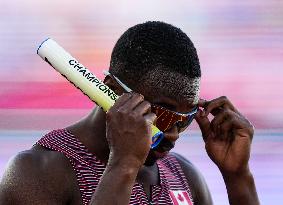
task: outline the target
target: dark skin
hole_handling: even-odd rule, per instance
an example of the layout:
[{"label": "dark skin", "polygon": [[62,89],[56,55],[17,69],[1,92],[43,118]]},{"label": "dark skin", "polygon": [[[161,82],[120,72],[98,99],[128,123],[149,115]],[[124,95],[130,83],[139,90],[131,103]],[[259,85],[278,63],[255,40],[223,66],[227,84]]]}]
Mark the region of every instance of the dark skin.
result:
[{"label": "dark skin", "polygon": [[[66,128],[71,132],[94,154],[107,165],[105,171],[93,196],[90,204],[128,204],[132,188],[135,182],[141,183],[149,196],[150,185],[159,184],[158,169],[155,162],[152,166],[143,166],[149,152],[154,155],[150,148],[151,141],[150,134],[150,127],[156,116],[150,112],[150,102],[165,105],[178,112],[190,112],[195,105],[190,102],[178,102],[173,98],[169,98],[162,96],[146,96],[146,101],[142,95],[135,93],[122,95],[106,115],[100,108],[96,108],[91,114],[77,123]],[[226,98],[218,98],[211,101],[199,100],[199,106],[204,110],[198,112],[196,119],[202,132],[207,152],[212,161],[219,167],[226,185],[230,204],[259,204],[253,179],[248,166],[248,161],[250,153],[250,146],[253,134],[253,129],[251,125],[234,107]],[[69,161],[63,154],[36,145],[30,150],[20,153],[11,161],[2,179],[0,187],[0,204],[6,205],[15,204],[44,204],[82,204],[80,193],[75,174]],[[207,205],[212,204],[211,196],[204,180],[200,173],[188,160],[177,154],[174,154],[179,162],[190,184],[195,204]],[[174,144],[179,135],[175,126],[164,134],[168,140]],[[122,94],[123,91],[117,83],[110,78],[106,78],[105,83],[118,94]],[[214,115],[214,119],[210,122],[206,116],[210,113]],[[132,144],[135,144],[135,149],[132,149]]]}]

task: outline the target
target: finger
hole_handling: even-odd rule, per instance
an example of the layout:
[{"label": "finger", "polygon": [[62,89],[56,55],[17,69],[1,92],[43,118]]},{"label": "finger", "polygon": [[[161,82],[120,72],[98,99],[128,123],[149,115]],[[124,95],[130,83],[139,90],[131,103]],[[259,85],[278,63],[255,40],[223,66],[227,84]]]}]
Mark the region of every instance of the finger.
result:
[{"label": "finger", "polygon": [[204,106],[205,112],[204,116],[208,116],[208,114],[212,112],[212,110],[221,108],[221,107],[226,109],[230,109],[234,111],[235,111],[235,109],[231,102],[229,101],[227,97],[223,96],[218,98],[217,98],[210,101],[206,103],[205,108]]},{"label": "finger", "polygon": [[145,101],[141,102],[138,106],[135,107],[134,112],[137,114],[141,114],[143,115],[147,113],[151,112],[151,104],[149,102]]},{"label": "finger", "polygon": [[144,115],[145,120],[150,124],[154,124],[154,122],[155,122],[157,117],[156,114],[152,113],[147,113],[149,114]]},{"label": "finger", "polygon": [[[199,107],[206,108],[208,105],[210,101],[208,101],[204,99],[199,99],[198,104]],[[216,115],[223,109],[221,107],[220,109],[218,108],[213,110],[212,109],[211,114],[215,116]],[[203,112],[202,114],[204,117],[205,113],[205,112]]]},{"label": "finger", "polygon": [[247,134],[248,137],[249,135],[252,139],[253,133],[253,126],[244,118],[238,115],[233,115],[233,116],[223,122],[220,126],[219,133],[220,133],[219,137],[220,136],[231,142],[232,141],[234,140],[235,134],[238,130],[245,130],[245,131]]},{"label": "finger", "polygon": [[143,95],[136,93],[132,93],[132,97],[122,105],[122,107],[118,109],[121,111],[127,111],[125,110],[131,111],[139,104],[144,100],[144,99]]},{"label": "finger", "polygon": [[[204,99],[200,98],[202,99],[199,99],[198,104],[199,107],[206,108],[210,102],[211,101],[208,101]],[[222,110],[222,107],[218,107],[220,108],[216,108],[211,111],[211,114],[215,116],[216,115]],[[204,117],[205,113],[205,112],[203,112],[202,114]]]},{"label": "finger", "polygon": [[247,131],[246,132],[250,135],[248,136],[251,136],[252,138],[254,130],[253,126],[244,116],[240,115],[235,115],[232,122],[233,128],[234,131],[243,129]]},{"label": "finger", "polygon": [[233,128],[232,130],[233,124],[233,120],[235,119],[231,118],[227,120],[221,124],[219,132],[221,137],[225,140],[230,142],[233,141]]},{"label": "finger", "polygon": [[233,112],[233,111],[225,109],[221,109],[221,112],[220,110],[216,116],[215,114],[215,116],[211,122],[211,128],[216,134],[216,135],[220,133],[217,133],[219,127],[223,122],[229,118],[234,115],[235,115],[237,114]]},{"label": "finger", "polygon": [[200,98],[198,102],[198,106],[202,107],[206,107],[208,102],[207,100]]},{"label": "finger", "polygon": [[[208,106],[212,101],[210,101],[203,99],[199,99],[198,104],[199,107],[204,108],[204,112],[201,113],[202,116],[205,116],[206,115],[205,110],[206,110]],[[210,112],[215,115],[218,113],[214,111],[218,110],[216,109],[212,110],[215,112]]]},{"label": "finger", "polygon": [[205,117],[201,116],[201,111],[198,111],[195,118],[199,126],[202,133],[203,138],[206,143],[207,139],[211,132],[210,126],[210,122],[208,118],[209,117],[203,116]]},{"label": "finger", "polygon": [[123,94],[122,94],[110,109],[117,109],[122,105],[126,103],[132,96],[132,94],[130,93],[125,93]]},{"label": "finger", "polygon": [[[223,111],[223,108],[221,107],[217,107],[219,108],[216,108],[212,110],[211,109],[211,114],[214,116],[218,115],[219,113]],[[204,113],[205,115],[205,112]]]}]

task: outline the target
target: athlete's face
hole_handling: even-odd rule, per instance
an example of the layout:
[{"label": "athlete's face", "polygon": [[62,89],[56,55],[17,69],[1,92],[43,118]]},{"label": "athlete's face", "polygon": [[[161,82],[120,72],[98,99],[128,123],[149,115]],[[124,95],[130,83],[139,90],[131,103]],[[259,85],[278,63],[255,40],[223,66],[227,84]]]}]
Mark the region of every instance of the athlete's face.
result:
[{"label": "athlete's face", "polygon": [[[179,92],[187,94],[185,95],[187,96],[176,98],[175,94],[174,96],[166,97],[163,93],[168,93],[165,87],[159,88],[159,91],[157,87],[151,88],[148,87],[146,82],[144,86],[140,86],[139,85],[140,89],[134,91],[141,94],[142,94],[146,100],[150,102],[153,105],[161,107],[162,112],[166,109],[167,113],[172,113],[171,111],[176,112],[173,114],[180,113],[186,114],[195,110],[197,105],[198,99],[198,83],[196,86],[192,85],[188,86],[181,86],[184,92]],[[165,125],[166,129],[162,130],[158,125],[158,119],[157,122],[157,127],[164,133],[164,137],[158,146],[150,151],[146,160],[145,165],[150,166],[154,164],[156,160],[163,157],[167,155],[171,149],[175,146],[175,142],[179,137],[180,126],[174,123],[169,126]],[[121,90],[119,91],[122,93],[126,90],[128,90],[127,86],[123,83],[118,79],[114,76],[111,78],[118,83]],[[177,90],[181,88],[177,84],[175,88],[174,85],[176,84],[171,84],[169,89]],[[171,122],[172,118],[168,120],[162,116],[164,122]],[[186,124],[186,121],[181,122]],[[152,92],[153,88],[155,92]],[[185,97],[190,96],[189,98]],[[154,95],[151,93],[155,93]]]},{"label": "athlete's face", "polygon": [[[175,143],[179,137],[179,130],[176,124],[169,129],[164,132],[164,138],[157,148],[150,151],[145,163],[146,166],[150,166],[154,164],[156,160],[163,157],[167,155],[172,148],[174,148],[175,144]],[[150,103],[155,105],[159,105],[169,110],[181,113],[186,113],[190,112],[195,109],[196,105],[196,104],[190,101],[185,101],[179,102],[175,99],[172,96],[171,98],[162,96],[146,96],[145,94],[145,99],[149,101]],[[143,94],[142,91],[141,94]],[[144,92],[147,93],[149,92]]]}]

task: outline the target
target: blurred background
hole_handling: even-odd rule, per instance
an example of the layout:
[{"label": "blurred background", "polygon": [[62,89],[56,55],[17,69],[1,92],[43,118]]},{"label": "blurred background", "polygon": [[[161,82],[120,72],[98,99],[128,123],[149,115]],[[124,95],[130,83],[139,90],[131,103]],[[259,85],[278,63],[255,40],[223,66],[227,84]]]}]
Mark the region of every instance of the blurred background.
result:
[{"label": "blurred background", "polygon": [[[50,130],[64,127],[86,115],[94,105],[80,91],[76,89],[36,54],[37,47],[46,37],[51,37],[99,77],[103,79],[102,70],[108,69],[111,51],[119,36],[130,26],[150,20],[158,20],[170,23],[182,29],[192,40],[197,48],[202,68],[201,97],[210,99],[223,95],[228,96],[241,112],[247,116],[256,128],[251,159],[251,168],[255,177],[261,204],[281,204],[283,199],[283,176],[282,172],[283,148],[283,29],[283,1],[275,0],[254,0],[242,1],[222,0],[218,1],[200,0],[185,0],[171,1],[167,0],[143,1],[123,0],[119,1],[101,0],[68,1],[64,0],[59,1],[13,0],[8,1],[0,0],[0,159],[0,178],[3,173],[9,158],[18,152],[31,147],[42,135]],[[215,204],[228,204],[225,186],[218,170],[208,158],[197,126],[194,124],[181,138],[174,151],[183,154],[198,167],[206,179],[211,191]]]}]

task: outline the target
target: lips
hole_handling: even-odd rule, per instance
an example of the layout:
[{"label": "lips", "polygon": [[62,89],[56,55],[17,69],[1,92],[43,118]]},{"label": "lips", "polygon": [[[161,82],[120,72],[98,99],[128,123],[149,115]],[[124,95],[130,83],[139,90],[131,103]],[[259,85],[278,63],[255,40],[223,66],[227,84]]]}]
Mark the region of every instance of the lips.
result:
[{"label": "lips", "polygon": [[175,143],[175,142],[170,141],[170,140],[165,137],[166,138],[163,138],[161,142],[159,144],[154,150],[161,152],[168,151],[170,151],[173,147],[174,149]]},{"label": "lips", "polygon": [[157,147],[153,150],[156,157],[158,158],[162,158],[166,156],[169,152],[170,150],[174,148],[175,142],[172,142],[166,138],[163,138],[163,139]]}]

